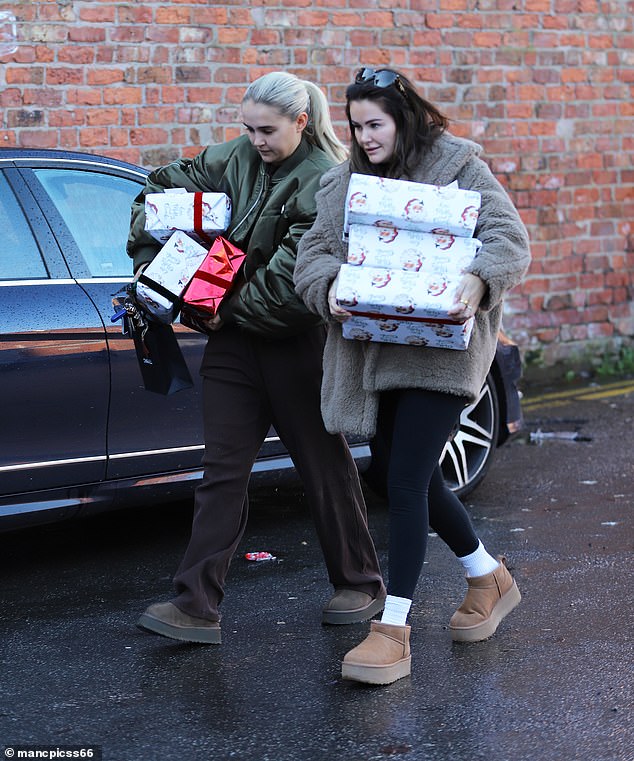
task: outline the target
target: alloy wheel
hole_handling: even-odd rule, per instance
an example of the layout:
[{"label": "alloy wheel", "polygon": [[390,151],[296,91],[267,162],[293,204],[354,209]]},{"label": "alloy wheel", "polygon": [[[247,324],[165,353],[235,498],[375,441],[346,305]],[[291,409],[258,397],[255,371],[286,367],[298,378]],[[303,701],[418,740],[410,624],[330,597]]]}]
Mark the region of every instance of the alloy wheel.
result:
[{"label": "alloy wheel", "polygon": [[467,495],[481,482],[490,466],[497,444],[499,425],[499,412],[497,395],[493,378],[489,375],[476,401],[463,410],[458,425],[446,444],[440,459],[440,463],[446,483],[460,497]]}]

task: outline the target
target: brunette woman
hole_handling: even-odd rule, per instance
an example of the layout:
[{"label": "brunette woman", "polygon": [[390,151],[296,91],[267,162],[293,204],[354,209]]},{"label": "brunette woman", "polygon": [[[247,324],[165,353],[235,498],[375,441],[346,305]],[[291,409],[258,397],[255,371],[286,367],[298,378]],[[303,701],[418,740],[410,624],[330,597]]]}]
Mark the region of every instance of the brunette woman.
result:
[{"label": "brunette woman", "polygon": [[[445,484],[438,462],[445,444],[464,407],[477,397],[493,360],[505,293],[519,283],[530,261],[527,232],[511,200],[480,156],[480,146],[449,134],[447,120],[437,107],[422,98],[410,81],[396,70],[365,68],[346,90],[346,107],[352,142],[350,160],[325,174],[317,198],[317,221],[301,241],[295,272],[296,289],[310,310],[331,322],[324,357],[322,411],[328,431],[379,438],[390,455],[387,481],[390,517],[388,595],[381,620],[372,622],[369,636],[343,658],[343,678],[383,685],[410,674],[411,662],[407,619],[424,561],[430,525],[456,555],[465,571],[468,588],[464,600],[448,624],[454,641],[471,642],[491,637],[504,617],[520,602],[520,593],[502,558],[496,559],[483,547],[461,502]],[[482,242],[481,250],[460,281],[449,314],[458,321],[475,316],[475,327],[466,351],[346,340],[339,324],[351,316],[336,300],[338,271],[347,254],[342,237],[346,193],[352,172],[444,186],[456,181],[459,188],[480,191],[482,203],[474,235]]]}]

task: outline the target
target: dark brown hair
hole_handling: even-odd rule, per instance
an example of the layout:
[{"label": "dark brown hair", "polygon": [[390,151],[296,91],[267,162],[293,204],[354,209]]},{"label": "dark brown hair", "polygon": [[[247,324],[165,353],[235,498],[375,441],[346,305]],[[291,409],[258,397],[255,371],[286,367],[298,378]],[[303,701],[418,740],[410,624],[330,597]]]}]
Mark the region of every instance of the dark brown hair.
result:
[{"label": "dark brown hair", "polygon": [[[408,169],[416,166],[425,152],[429,150],[437,138],[448,128],[449,119],[433,105],[419,95],[411,82],[399,72],[389,69],[379,69],[375,72],[388,72],[395,76],[390,86],[378,86],[372,78],[361,81],[361,71],[357,76],[357,80],[346,88],[346,112],[351,134],[350,164],[353,172],[394,178],[409,177]],[[376,102],[380,109],[393,118],[396,125],[396,139],[394,152],[390,160],[384,164],[376,165],[371,163],[357,141],[350,115],[350,102],[365,100]]]}]

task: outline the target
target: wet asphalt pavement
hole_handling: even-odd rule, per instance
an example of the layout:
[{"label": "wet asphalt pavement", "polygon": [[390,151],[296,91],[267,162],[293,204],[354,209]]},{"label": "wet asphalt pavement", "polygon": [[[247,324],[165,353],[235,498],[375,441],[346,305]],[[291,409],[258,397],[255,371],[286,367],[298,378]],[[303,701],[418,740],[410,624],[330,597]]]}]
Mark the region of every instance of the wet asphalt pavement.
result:
[{"label": "wet asphalt pavement", "polygon": [[[0,631],[0,759],[9,745],[100,745],[105,759],[116,761],[196,761],[206,759],[249,761],[476,761],[634,761],[633,527],[634,493],[633,435],[634,383],[529,396],[525,402],[526,432],[500,451],[483,485],[465,502],[489,551],[506,554],[524,599],[489,641],[470,645],[452,644],[446,624],[466,589],[458,565],[438,538],[430,537],[428,557],[411,614],[413,675],[388,687],[370,687],[340,681],[340,657],[364,637],[368,626],[322,627],[319,610],[331,593],[300,488],[254,493],[248,530],[233,564],[224,609],[222,646],[183,645],[139,631],[133,623],[148,603],[169,598],[171,577],[189,537],[189,504],[132,511],[0,536],[2,591]],[[368,493],[370,521],[381,559],[386,564],[386,505]],[[270,550],[278,560],[251,564],[242,557],[249,550]]]}]

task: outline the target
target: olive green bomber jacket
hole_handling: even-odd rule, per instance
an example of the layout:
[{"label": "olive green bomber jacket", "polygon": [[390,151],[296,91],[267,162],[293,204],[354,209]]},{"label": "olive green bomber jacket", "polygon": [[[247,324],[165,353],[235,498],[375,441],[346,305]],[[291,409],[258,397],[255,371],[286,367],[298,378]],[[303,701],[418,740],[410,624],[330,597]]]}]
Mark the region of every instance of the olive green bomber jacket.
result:
[{"label": "olive green bomber jacket", "polygon": [[295,292],[293,276],[299,240],[312,225],[316,216],[315,196],[321,176],[334,165],[324,152],[303,140],[295,152],[276,168],[267,168],[245,135],[228,142],[208,147],[192,159],[181,159],[151,172],[147,179],[145,188],[133,202],[127,252],[133,259],[135,272],[142,263],[151,262],[161,246],[145,229],[145,195],[174,187],[184,188],[189,192],[225,192],[232,200],[232,220],[224,236],[246,253],[240,279],[231,296],[222,303],[220,313],[223,323],[236,325],[250,332],[269,338],[277,338],[298,333],[321,322],[320,318],[309,311]]}]

